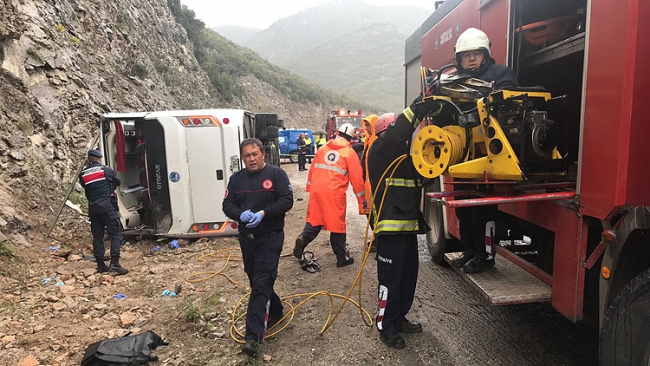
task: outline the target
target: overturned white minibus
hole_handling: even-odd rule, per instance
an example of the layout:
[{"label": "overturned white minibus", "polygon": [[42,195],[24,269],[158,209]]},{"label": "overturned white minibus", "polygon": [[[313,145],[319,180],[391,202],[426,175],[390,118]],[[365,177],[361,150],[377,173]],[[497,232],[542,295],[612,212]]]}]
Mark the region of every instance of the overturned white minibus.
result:
[{"label": "overturned white minibus", "polygon": [[255,114],[244,110],[226,109],[149,112],[137,113],[113,113],[104,115],[100,121],[100,149],[104,155],[106,164],[115,170],[122,183],[116,192],[125,233],[148,233],[161,236],[190,237],[233,235],[237,234],[237,222],[230,220],[222,211],[221,206],[230,176],[243,167],[239,152],[240,142],[255,135]]}]

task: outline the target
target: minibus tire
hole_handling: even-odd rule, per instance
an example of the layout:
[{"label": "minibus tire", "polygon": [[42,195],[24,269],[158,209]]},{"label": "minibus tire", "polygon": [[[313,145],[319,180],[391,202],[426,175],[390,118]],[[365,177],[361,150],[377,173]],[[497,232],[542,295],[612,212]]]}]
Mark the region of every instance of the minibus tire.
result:
[{"label": "minibus tire", "polygon": [[256,114],[256,119],[261,117],[264,121],[266,126],[277,126],[278,124],[278,118],[277,114]]},{"label": "minibus tire", "polygon": [[278,139],[279,135],[278,127],[276,126],[267,126],[266,131],[266,135],[267,139],[271,140],[272,139]]}]

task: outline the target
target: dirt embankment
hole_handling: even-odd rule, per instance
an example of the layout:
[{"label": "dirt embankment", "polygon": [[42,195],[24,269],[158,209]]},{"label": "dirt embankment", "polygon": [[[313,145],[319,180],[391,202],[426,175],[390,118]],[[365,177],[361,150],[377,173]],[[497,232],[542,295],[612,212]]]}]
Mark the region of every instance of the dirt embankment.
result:
[{"label": "dirt embankment", "polygon": [[[79,363],[87,346],[99,340],[152,329],[171,343],[154,351],[164,365],[234,365],[246,362],[246,357],[239,352],[239,345],[229,336],[233,311],[246,292],[247,279],[237,255],[238,242],[235,238],[201,239],[195,242],[181,241],[181,249],[169,249],[169,238],[152,241],[130,239],[123,247],[123,265],[131,271],[128,275],[117,277],[95,274],[93,262],[86,260],[91,253],[89,229],[84,217],[66,208],[50,239],[46,240],[37,231],[23,237],[24,243],[4,243],[0,258],[2,265],[0,312],[0,364],[12,365],[31,354],[42,364],[71,365]],[[347,304],[336,321],[323,336],[319,332],[327,320],[329,312],[338,310],[341,299],[333,298],[334,306],[330,308],[330,297],[321,295],[310,300],[296,310],[294,318],[284,331],[268,339],[263,349],[268,364],[287,364],[307,357],[311,364],[330,364],[336,360],[344,360],[343,364],[358,364],[356,356],[339,354],[342,340],[346,343],[346,349],[368,350],[379,347],[376,330],[366,327],[355,305]],[[357,215],[356,200],[349,196],[348,244],[357,261],[352,267],[336,268],[334,256],[329,246],[328,233],[324,232],[309,246],[323,266],[319,273],[312,274],[302,271],[295,258],[290,255],[294,240],[303,228],[308,196],[304,190],[307,172],[298,172],[295,165],[282,165],[290,174],[296,201],[286,220],[284,254],[281,260],[276,289],[279,295],[287,298],[287,311],[308,296],[290,296],[325,291],[341,295],[346,294],[359,269],[365,220]],[[375,281],[374,262],[369,261],[363,283],[363,305],[374,318]],[[234,256],[227,264],[223,256],[200,259],[202,255],[217,252],[224,254],[232,247]],[[201,277],[208,277],[223,268],[223,275],[196,282]],[[176,296],[162,295],[165,290],[174,291]],[[245,311],[245,299],[237,314]],[[237,327],[243,332],[244,322],[240,321]],[[189,277],[202,272],[200,277]],[[120,293],[126,298],[116,298]]]}]

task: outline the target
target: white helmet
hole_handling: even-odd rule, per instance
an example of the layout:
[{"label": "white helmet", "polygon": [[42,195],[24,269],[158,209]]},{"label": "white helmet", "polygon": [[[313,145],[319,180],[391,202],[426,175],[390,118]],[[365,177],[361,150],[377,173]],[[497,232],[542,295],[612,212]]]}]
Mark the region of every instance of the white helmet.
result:
[{"label": "white helmet", "polygon": [[352,124],[348,123],[343,123],[338,129],[339,134],[344,134],[350,137],[350,138],[354,136],[356,131],[355,127]]},{"label": "white helmet", "polygon": [[491,55],[490,50],[490,41],[486,34],[482,31],[478,29],[474,28],[470,28],[466,30],[459,36],[455,46],[455,51],[457,58],[460,52],[475,50],[483,50],[487,51],[488,55]]}]

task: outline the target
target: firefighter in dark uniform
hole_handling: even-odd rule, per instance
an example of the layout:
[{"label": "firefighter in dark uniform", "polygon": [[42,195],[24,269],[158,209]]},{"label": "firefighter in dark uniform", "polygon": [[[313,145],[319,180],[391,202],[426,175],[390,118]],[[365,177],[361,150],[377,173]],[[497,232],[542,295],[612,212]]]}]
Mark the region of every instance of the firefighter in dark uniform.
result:
[{"label": "firefighter in dark uniform", "polygon": [[[406,347],[405,339],[398,333],[418,333],[422,331],[421,325],[406,318],[413,302],[418,274],[418,250],[417,235],[430,231],[419,208],[421,193],[420,177],[409,158],[401,162],[395,170],[391,180],[387,183],[391,170],[379,181],[384,172],[395,159],[404,154],[409,154],[411,136],[415,129],[430,110],[436,105],[428,98],[424,103],[419,96],[403,113],[396,117],[393,113],[380,116],[374,125],[377,138],[372,144],[368,153],[368,172],[373,193],[379,187],[375,196],[370,218],[375,234],[376,253],[378,280],[378,312],[376,323],[382,341],[389,347],[400,349]],[[381,212],[379,210],[382,198],[387,188]]]},{"label": "firefighter in dark uniform", "polygon": [[244,269],[249,279],[251,290],[246,318],[245,344],[241,350],[252,358],[258,357],[260,344],[264,338],[266,329],[270,328],[283,317],[283,308],[281,298],[272,290],[278,274],[278,264],[284,240],[284,223],[285,213],[293,207],[293,194],[288,176],[281,168],[265,163],[265,154],[262,142],[257,139],[247,139],[240,144],[240,152],[246,168],[237,172],[231,176],[222,206],[224,213],[231,218],[239,221],[239,240],[244,263]]},{"label": "firefighter in dark uniform", "polygon": [[[456,208],[456,212],[459,222],[460,241],[463,246],[463,253],[452,262],[453,267],[462,267],[464,272],[471,274],[480,273],[488,270],[495,265],[494,253],[488,252],[486,245],[487,232],[494,232],[498,210],[497,205],[486,205],[488,206],[464,207]],[[490,53],[490,42],[486,34],[479,29],[469,28],[460,35],[455,46],[456,60],[458,73],[468,75],[492,83],[494,90],[513,88],[518,86],[517,77],[513,70],[505,66],[496,64]],[[471,185],[455,185],[455,190],[481,189]]]},{"label": "firefighter in dark uniform", "polygon": [[[114,191],[121,183],[114,170],[101,164],[102,155],[97,149],[88,151],[87,166],[79,175],[79,182],[85,190],[85,194],[88,201],[88,213],[91,224],[91,230],[93,237],[93,251],[97,264],[97,273],[112,272],[121,275],[127,274],[128,270],[122,267],[119,262],[121,245],[123,240],[123,228],[119,214],[116,197]],[[104,261],[104,228],[108,233],[111,243],[110,255],[111,259],[109,268]]]}]

